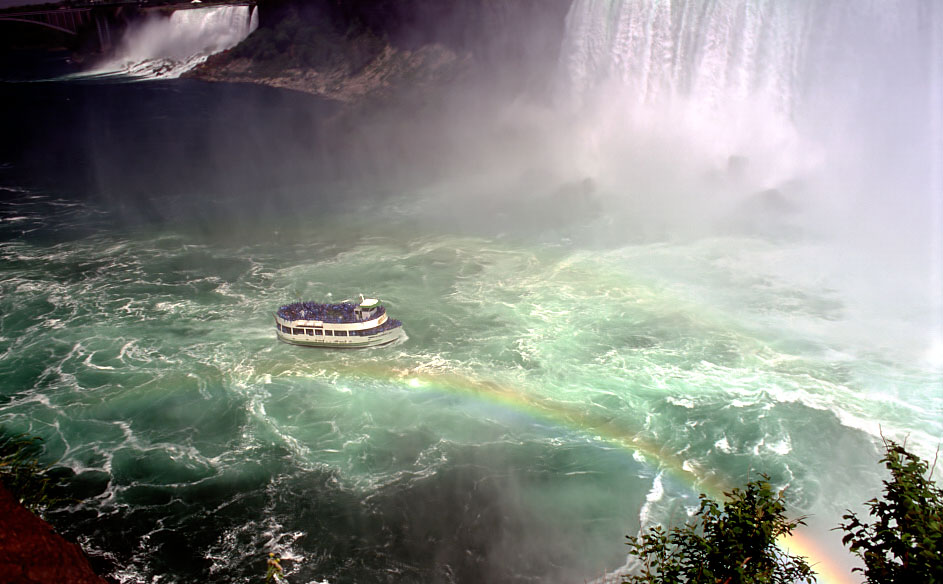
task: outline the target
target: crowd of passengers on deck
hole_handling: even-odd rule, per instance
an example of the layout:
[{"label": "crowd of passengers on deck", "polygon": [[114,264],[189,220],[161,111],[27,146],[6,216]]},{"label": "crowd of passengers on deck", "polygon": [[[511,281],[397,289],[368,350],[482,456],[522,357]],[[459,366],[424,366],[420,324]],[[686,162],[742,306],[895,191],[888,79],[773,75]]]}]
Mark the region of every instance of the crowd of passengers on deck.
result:
[{"label": "crowd of passengers on deck", "polygon": [[[330,323],[341,323],[360,322],[354,312],[359,305],[347,302],[332,304],[326,304],[311,302],[300,302],[280,307],[278,311],[280,317],[287,320],[312,320]],[[370,319],[376,318],[385,313],[385,307],[379,306],[370,317]]]}]

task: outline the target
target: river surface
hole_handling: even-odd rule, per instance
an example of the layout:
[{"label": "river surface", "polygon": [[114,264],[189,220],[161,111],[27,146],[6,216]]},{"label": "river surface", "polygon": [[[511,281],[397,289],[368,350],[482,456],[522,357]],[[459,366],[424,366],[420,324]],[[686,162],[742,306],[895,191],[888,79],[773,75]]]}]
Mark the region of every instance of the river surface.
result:
[{"label": "river surface", "polygon": [[[682,522],[702,490],[715,496],[764,472],[783,487],[792,513],[810,516],[798,540],[825,576],[846,573],[851,563],[833,531],[844,511],[880,494],[880,432],[930,457],[943,432],[940,352],[924,262],[907,269],[871,250],[780,222],[767,208],[735,217],[737,229],[696,230],[606,203],[620,194],[617,180],[554,181],[525,171],[483,200],[468,197],[482,185],[440,169],[425,183],[361,181],[337,170],[332,141],[317,130],[335,110],[306,96],[261,88],[173,80],[138,83],[76,80],[0,84],[0,95],[18,116],[5,119],[0,177],[0,420],[6,432],[35,434],[45,441],[44,461],[72,469],[67,489],[78,501],[50,515],[60,530],[83,545],[101,571],[121,582],[260,582],[269,551],[282,557],[288,582],[582,582],[602,577],[626,563],[624,538],[646,524]],[[272,313],[289,301],[354,299],[360,294],[380,297],[392,316],[403,321],[408,338],[395,346],[359,351],[317,350],[277,342]],[[658,186],[641,179],[629,189],[635,198]]]}]

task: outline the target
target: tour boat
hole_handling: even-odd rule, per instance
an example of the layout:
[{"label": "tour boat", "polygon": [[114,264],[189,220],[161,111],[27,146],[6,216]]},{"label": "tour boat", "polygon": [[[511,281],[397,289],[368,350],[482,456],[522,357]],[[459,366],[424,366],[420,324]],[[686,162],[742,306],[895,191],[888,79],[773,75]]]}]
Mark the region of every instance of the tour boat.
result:
[{"label": "tour boat", "polygon": [[378,299],[361,297],[361,302],[357,304],[351,302],[331,303],[299,302],[281,306],[274,316],[278,338],[288,343],[305,346],[335,348],[352,348],[373,347],[389,344],[405,336],[401,322],[388,317],[385,308]]}]

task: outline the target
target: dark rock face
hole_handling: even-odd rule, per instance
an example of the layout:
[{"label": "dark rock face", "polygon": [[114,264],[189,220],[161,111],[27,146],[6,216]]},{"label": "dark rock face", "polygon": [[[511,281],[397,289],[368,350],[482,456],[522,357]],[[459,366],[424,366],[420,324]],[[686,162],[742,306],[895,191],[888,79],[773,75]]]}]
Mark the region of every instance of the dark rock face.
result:
[{"label": "dark rock face", "polygon": [[369,28],[387,36],[393,44],[406,49],[414,49],[427,44],[442,44],[457,52],[469,52],[486,65],[497,66],[507,63],[516,65],[535,60],[556,59],[563,34],[564,19],[573,0],[374,0],[364,12],[362,18]]},{"label": "dark rock face", "polygon": [[0,486],[0,580],[6,584],[108,584],[105,580],[93,573],[87,559],[77,545],[67,541],[52,530],[51,526],[22,507],[6,489]]},{"label": "dark rock face", "polygon": [[514,93],[544,94],[557,64],[567,13],[573,0],[361,0],[357,2],[337,2],[333,0],[262,0],[259,5],[260,28],[235,49],[215,56],[188,76],[217,81],[253,82],[299,90],[342,102],[356,102],[367,96],[387,95],[403,88],[430,90],[464,79],[489,80]]},{"label": "dark rock face", "polygon": [[444,45],[457,52],[472,52],[483,60],[500,61],[524,59],[537,56],[544,57],[549,53],[555,58],[562,35],[564,20],[573,0],[362,0],[355,2],[337,2],[333,0],[260,0],[260,28],[275,28],[286,20],[295,17],[308,24],[325,26],[342,35],[364,30],[387,40],[399,49],[416,50],[425,45],[436,44]]}]

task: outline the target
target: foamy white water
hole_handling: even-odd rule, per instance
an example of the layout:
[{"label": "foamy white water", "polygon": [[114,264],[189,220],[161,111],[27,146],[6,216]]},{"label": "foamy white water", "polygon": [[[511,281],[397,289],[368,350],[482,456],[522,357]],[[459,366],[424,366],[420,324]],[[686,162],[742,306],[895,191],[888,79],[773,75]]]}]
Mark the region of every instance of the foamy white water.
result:
[{"label": "foamy white water", "polygon": [[176,10],[168,18],[161,15],[150,15],[144,23],[130,28],[126,33],[113,58],[99,67],[98,73],[116,73],[147,78],[175,78],[203,62],[210,55],[232,48],[254,31],[258,25],[258,13],[252,6],[217,6],[204,8]]}]

